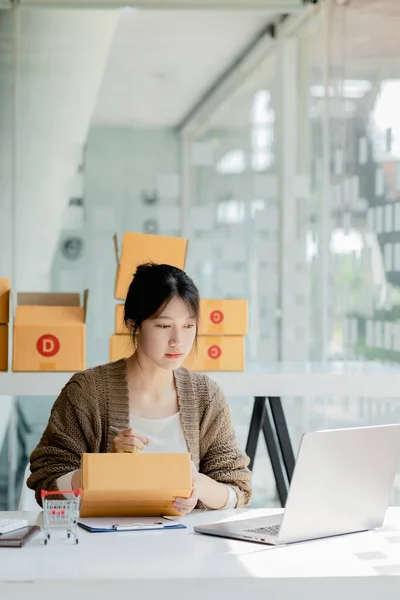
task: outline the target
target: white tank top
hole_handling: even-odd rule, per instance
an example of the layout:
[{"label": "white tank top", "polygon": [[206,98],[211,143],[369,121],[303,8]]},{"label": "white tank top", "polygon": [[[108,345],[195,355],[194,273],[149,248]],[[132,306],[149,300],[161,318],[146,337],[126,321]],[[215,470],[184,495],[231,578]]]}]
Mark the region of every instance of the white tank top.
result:
[{"label": "white tank top", "polygon": [[130,414],[130,427],[138,434],[149,439],[150,443],[144,446],[143,453],[181,453],[188,452],[188,450],[181,423],[179,411],[169,417],[157,419],[151,419],[139,417]]}]

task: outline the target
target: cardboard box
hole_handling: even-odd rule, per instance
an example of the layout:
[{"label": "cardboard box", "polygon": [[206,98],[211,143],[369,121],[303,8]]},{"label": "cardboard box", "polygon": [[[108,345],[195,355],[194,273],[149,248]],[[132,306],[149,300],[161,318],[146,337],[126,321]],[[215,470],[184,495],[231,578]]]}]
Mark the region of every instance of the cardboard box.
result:
[{"label": "cardboard box", "polygon": [[80,295],[73,293],[18,293],[14,324],[13,357],[13,371],[57,371],[61,372],[78,371],[85,369],[86,365],[86,317],[88,293],[86,290],[84,296],[83,306],[80,306]]},{"label": "cardboard box", "polygon": [[116,235],[114,235],[114,242],[117,261],[118,264],[115,289],[115,297],[123,301],[126,297],[129,286],[138,265],[150,262],[172,265],[184,270],[186,258],[187,246],[187,240],[183,238],[177,238],[150,234],[132,233],[128,232],[124,234],[122,242],[121,255],[119,256],[118,240]]},{"label": "cardboard box", "polygon": [[134,351],[134,348],[132,338],[130,335],[119,335],[113,334],[110,339],[110,362],[114,361],[131,356]]},{"label": "cardboard box", "polygon": [[241,299],[202,299],[200,305],[200,314],[199,335],[238,335],[243,336],[247,334],[248,330],[248,301]]},{"label": "cardboard box", "polygon": [[169,505],[177,497],[189,498],[191,494],[192,479],[191,464],[191,458],[189,453],[169,454],[94,453],[82,455],[82,499],[80,511],[80,517],[102,517],[179,516],[178,512]]},{"label": "cardboard box", "polygon": [[245,347],[244,336],[198,336],[197,351],[193,350],[184,362],[184,366],[190,370],[195,371],[244,371]]},{"label": "cardboard box", "polygon": [[10,279],[6,278],[0,278],[0,324],[9,324],[9,316],[10,294]]},{"label": "cardboard box", "polygon": [[125,324],[124,319],[124,304],[118,304],[116,305],[115,314],[115,333],[119,335],[129,335],[129,331]]},{"label": "cardboard box", "polygon": [[0,371],[8,371],[8,325],[1,324],[0,327]]}]

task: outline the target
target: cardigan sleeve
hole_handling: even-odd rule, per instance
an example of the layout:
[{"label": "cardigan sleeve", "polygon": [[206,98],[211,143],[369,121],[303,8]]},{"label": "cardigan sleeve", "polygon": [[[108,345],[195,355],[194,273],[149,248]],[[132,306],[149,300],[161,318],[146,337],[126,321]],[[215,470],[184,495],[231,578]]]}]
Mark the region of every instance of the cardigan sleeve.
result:
[{"label": "cardigan sleeve", "polygon": [[87,388],[85,378],[80,375],[76,375],[64,387],[53,406],[47,426],[37,446],[33,451],[30,457],[30,466],[31,474],[27,482],[28,487],[34,490],[37,502],[41,505],[40,493],[42,489],[50,491],[57,490],[57,479],[70,472],[80,468],[82,452],[99,452],[101,437],[101,421],[99,412]]},{"label": "cardigan sleeve", "polygon": [[251,487],[252,475],[248,468],[249,458],[238,447],[231,419],[230,408],[225,395],[215,382],[209,380],[210,399],[200,424],[200,472],[223,484],[230,486],[235,490],[237,497],[237,508],[247,507],[251,499],[252,491]]}]

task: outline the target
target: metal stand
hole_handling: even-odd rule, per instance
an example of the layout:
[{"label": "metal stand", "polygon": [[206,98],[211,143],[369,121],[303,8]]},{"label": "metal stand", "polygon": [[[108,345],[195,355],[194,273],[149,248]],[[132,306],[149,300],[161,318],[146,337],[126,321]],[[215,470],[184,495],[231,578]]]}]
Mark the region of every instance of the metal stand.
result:
[{"label": "metal stand", "polygon": [[[270,459],[279,496],[282,506],[285,506],[287,498],[288,490],[293,473],[295,462],[294,455],[280,397],[255,397],[246,448],[246,452],[250,459],[249,467],[252,471],[254,463],[260,431],[262,430]],[[268,399],[268,407],[266,402]]]}]

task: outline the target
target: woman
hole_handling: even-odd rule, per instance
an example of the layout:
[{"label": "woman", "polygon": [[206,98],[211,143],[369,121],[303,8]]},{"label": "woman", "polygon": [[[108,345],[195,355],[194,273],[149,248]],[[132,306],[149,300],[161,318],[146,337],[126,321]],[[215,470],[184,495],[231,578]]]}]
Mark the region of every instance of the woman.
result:
[{"label": "woman", "polygon": [[138,451],[149,452],[191,452],[193,473],[193,491],[190,499],[176,498],[174,506],[179,512],[186,514],[197,506],[212,509],[247,507],[251,497],[251,474],[247,467],[249,460],[237,447],[226,398],[215,382],[204,375],[193,373],[181,366],[195,344],[199,319],[200,300],[198,291],[192,280],[181,270],[168,265],[146,264],[139,266],[130,286],[125,303],[124,320],[132,335],[136,351],[128,358],[84,371],[73,376],[63,389],[53,406],[48,424],[38,445],[31,455],[31,475],[26,484],[35,491],[37,502],[41,503],[39,490],[67,490],[81,487],[80,461],[82,453]]}]

